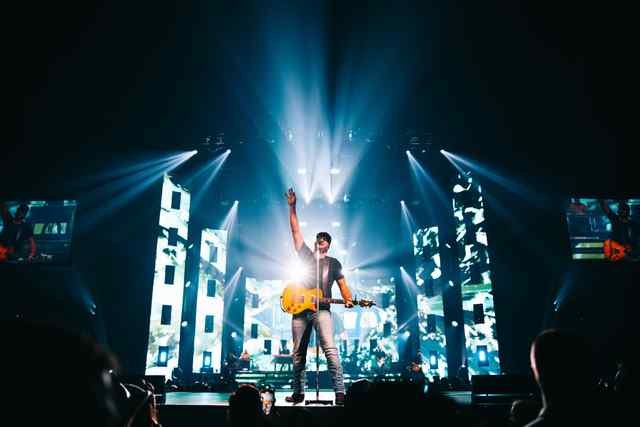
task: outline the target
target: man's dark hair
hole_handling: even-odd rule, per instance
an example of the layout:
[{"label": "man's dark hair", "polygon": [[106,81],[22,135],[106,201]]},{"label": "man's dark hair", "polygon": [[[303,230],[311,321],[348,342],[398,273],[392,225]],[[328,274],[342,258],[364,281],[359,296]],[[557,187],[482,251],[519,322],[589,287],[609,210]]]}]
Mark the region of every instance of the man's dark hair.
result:
[{"label": "man's dark hair", "polygon": [[332,239],[329,233],[327,232],[318,232],[316,236],[316,240],[323,239],[327,241],[330,245]]}]

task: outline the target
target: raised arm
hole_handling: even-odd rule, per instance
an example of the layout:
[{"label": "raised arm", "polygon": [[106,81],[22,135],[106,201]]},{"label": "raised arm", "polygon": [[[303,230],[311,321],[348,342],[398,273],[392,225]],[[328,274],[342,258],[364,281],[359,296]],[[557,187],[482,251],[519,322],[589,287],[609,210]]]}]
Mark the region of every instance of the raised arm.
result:
[{"label": "raised arm", "polygon": [[300,228],[297,217],[296,208],[296,197],[295,193],[292,188],[290,188],[286,194],[289,207],[289,215],[290,223],[294,244],[296,251],[298,251],[303,247],[304,241]]}]

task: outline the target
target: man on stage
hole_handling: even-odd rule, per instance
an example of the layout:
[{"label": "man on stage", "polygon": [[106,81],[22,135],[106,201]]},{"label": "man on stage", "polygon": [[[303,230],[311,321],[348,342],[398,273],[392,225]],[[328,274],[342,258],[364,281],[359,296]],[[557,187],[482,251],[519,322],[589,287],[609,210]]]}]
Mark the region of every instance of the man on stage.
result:
[{"label": "man on stage", "polygon": [[[306,356],[312,327],[316,329],[316,337],[326,357],[329,370],[335,392],[335,405],[344,405],[344,384],[342,368],[339,358],[339,353],[334,341],[330,304],[320,304],[318,313],[308,310],[293,316],[292,321],[293,355],[293,394],[285,398],[286,402],[297,403],[304,401],[304,391]],[[289,207],[289,215],[291,228],[295,249],[300,259],[306,266],[309,273],[301,283],[305,288],[316,289],[316,279],[319,278],[319,286],[324,296],[330,298],[332,285],[335,280],[338,284],[339,288],[347,308],[353,307],[352,296],[342,273],[342,266],[338,260],[327,255],[331,242],[331,236],[324,231],[317,234],[313,252],[305,243],[299,225],[296,212],[296,195],[291,187],[286,194]]]},{"label": "man on stage", "polygon": [[4,202],[0,202],[0,211],[2,215],[2,220],[3,226],[0,235],[0,262],[11,261],[33,261],[36,253],[36,244],[34,238],[34,233],[33,226],[26,221],[29,210],[29,205],[24,203],[19,205],[16,210],[14,215],[12,216]]}]

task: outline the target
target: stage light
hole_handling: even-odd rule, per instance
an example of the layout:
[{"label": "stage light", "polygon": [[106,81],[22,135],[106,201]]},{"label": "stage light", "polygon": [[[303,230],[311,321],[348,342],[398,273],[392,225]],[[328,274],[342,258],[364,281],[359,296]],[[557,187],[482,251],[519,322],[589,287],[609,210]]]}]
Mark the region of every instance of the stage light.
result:
[{"label": "stage light", "polygon": [[183,321],[181,324],[182,327],[184,327],[188,326],[188,322],[187,321]]},{"label": "stage light", "polygon": [[166,367],[167,365],[168,359],[168,355],[169,347],[167,346],[159,346],[158,353],[157,365],[160,367]]},{"label": "stage light", "polygon": [[234,203],[236,205],[240,202],[237,200],[235,200]]},{"label": "stage light", "polygon": [[478,359],[478,366],[489,366],[489,364],[487,352],[487,347],[485,346],[478,346],[478,353],[477,351]]},{"label": "stage light", "polygon": [[406,150],[405,152],[408,156],[410,154],[409,150]]},{"label": "stage light", "polygon": [[401,205],[404,205],[405,204],[404,200],[402,200],[400,201]]},{"label": "stage light", "polygon": [[202,367],[205,368],[210,368],[211,366],[212,357],[211,352],[207,351],[204,351],[203,354],[203,363]]},{"label": "stage light", "polygon": [[230,335],[231,337],[235,339],[238,335],[234,330]]},{"label": "stage light", "polygon": [[231,152],[231,149],[227,149],[226,152],[228,154],[232,153]]},{"label": "stage light", "polygon": [[307,173],[307,169],[305,168],[298,168],[297,171],[298,174],[301,175],[305,175]]},{"label": "stage light", "polygon": [[458,322],[456,321],[452,321],[451,324],[451,326],[456,327],[458,326]]},{"label": "stage light", "polygon": [[340,173],[340,169],[336,168],[331,168],[330,170],[330,174],[335,175],[339,174]]}]

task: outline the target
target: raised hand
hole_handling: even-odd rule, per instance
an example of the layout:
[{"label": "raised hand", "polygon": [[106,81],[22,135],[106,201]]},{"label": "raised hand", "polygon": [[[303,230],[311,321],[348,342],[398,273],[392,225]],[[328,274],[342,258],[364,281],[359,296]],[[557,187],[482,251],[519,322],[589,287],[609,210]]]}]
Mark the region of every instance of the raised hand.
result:
[{"label": "raised hand", "polygon": [[286,194],[284,195],[287,197],[287,201],[290,206],[295,206],[296,204],[296,195],[292,188],[289,188]]}]

